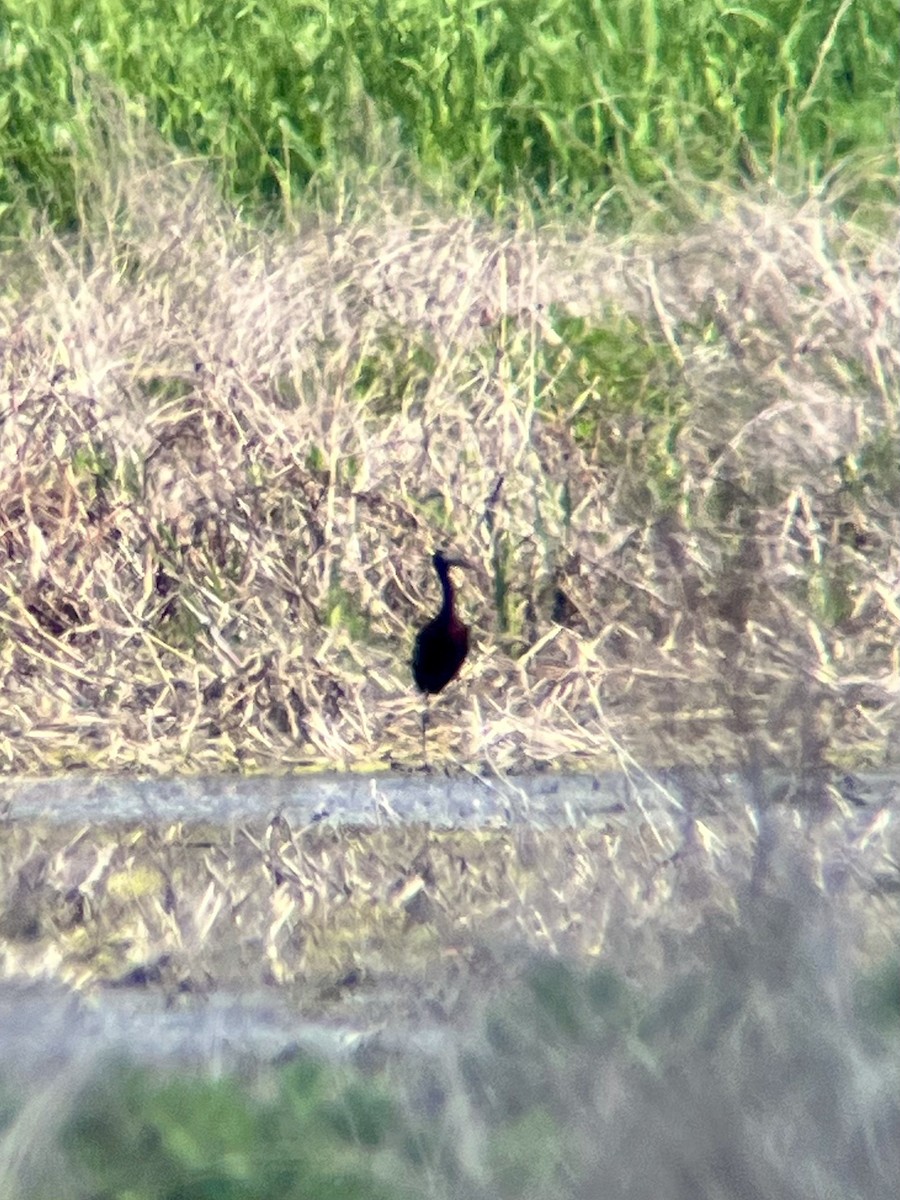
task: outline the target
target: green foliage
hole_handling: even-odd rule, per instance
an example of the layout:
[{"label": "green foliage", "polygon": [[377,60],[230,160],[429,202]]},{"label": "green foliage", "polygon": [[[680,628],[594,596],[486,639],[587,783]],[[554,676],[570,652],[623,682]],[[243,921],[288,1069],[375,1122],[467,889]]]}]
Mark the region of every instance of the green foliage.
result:
[{"label": "green foliage", "polygon": [[518,632],[514,603],[514,598],[510,584],[512,554],[509,536],[504,532],[500,532],[493,540],[492,548],[493,588],[493,597],[499,631],[503,633]]},{"label": "green foliage", "polygon": [[330,629],[346,628],[353,641],[366,642],[370,637],[370,627],[367,615],[360,605],[358,595],[335,581],[328,590],[326,623]]},{"label": "green foliage", "polygon": [[72,466],[76,478],[87,480],[94,497],[102,496],[115,481],[117,468],[114,457],[99,443],[81,444],[74,452]]},{"label": "green foliage", "polygon": [[340,1098],[325,1107],[324,1116],[328,1125],[343,1141],[356,1142],[363,1146],[374,1148],[385,1143],[395,1126],[397,1119],[396,1106],[388,1096],[360,1083],[350,1084]]},{"label": "green foliage", "polygon": [[853,577],[848,564],[825,561],[812,571],[807,586],[808,599],[813,613],[816,618],[831,628],[838,626],[849,618],[853,609]]},{"label": "green foliage", "polygon": [[316,445],[312,444],[308,447],[305,459],[305,467],[309,472],[314,474],[327,473],[327,459],[323,450]]},{"label": "green foliage", "polygon": [[553,327],[560,339],[555,345],[542,347],[539,377],[539,407],[546,416],[568,424],[572,438],[591,462],[603,463],[607,470],[621,470],[635,479],[634,511],[655,512],[671,510],[680,500],[683,469],[677,454],[677,440],[689,403],[689,395],[671,349],[661,337],[655,340],[644,326],[628,315],[612,313],[605,325],[594,325],[559,308],[552,312]]},{"label": "green foliage", "polygon": [[895,509],[900,499],[900,474],[893,431],[885,430],[874,434],[853,453],[840,456],[835,464],[839,480],[833,507],[835,529],[829,542],[821,547],[817,559],[811,563],[805,583],[806,599],[815,618],[830,628],[838,627],[852,616],[859,589],[860,569],[854,554],[867,545],[866,527],[870,525],[872,514]]},{"label": "green foliage", "polygon": [[315,1061],[301,1059],[278,1071],[273,1098],[261,1101],[235,1078],[212,1079],[127,1067],[105,1074],[84,1091],[63,1135],[63,1144],[89,1184],[80,1195],[130,1196],[131,1200],[308,1200],[395,1197],[403,1191],[395,1185],[389,1190],[375,1178],[369,1154],[384,1144],[397,1119],[394,1108],[374,1086],[355,1081],[342,1090],[333,1076]]},{"label": "green foliage", "polygon": [[895,437],[892,432],[886,431],[872,438],[862,446],[856,454],[843,456],[837,464],[840,475],[842,492],[855,503],[880,502],[895,506],[900,500],[900,466],[896,452]]},{"label": "green foliage", "polygon": [[86,438],[72,450],[72,470],[75,478],[93,506],[103,502],[114,503],[123,494],[132,501],[141,495],[142,487],[142,467],[135,452],[117,453],[112,446],[101,441]]},{"label": "green foliage", "polygon": [[517,1200],[526,1195],[554,1195],[554,1179],[565,1167],[561,1129],[551,1113],[537,1105],[498,1130],[491,1140],[488,1152],[489,1167],[501,1197]]},{"label": "green foliage", "polygon": [[371,414],[378,417],[389,417],[402,411],[404,406],[425,394],[436,369],[437,361],[433,352],[426,347],[409,339],[400,331],[380,336],[377,346],[367,349],[357,365],[354,389]]},{"label": "green foliage", "polygon": [[90,134],[93,82],[111,84],[142,109],[167,142],[215,164],[229,196],[256,203],[274,200],[286,207],[312,183],[327,193],[354,169],[382,168],[384,155],[451,196],[478,200],[493,210],[523,191],[540,202],[599,211],[626,221],[640,192],[671,207],[678,198],[672,175],[733,183],[740,179],[822,182],[846,159],[841,188],[850,204],[890,194],[897,181],[893,147],[898,130],[896,7],[890,0],[836,7],[828,2],[758,0],[755,8],[736,8],[711,0],[687,8],[676,0],[551,2],[532,0],[381,0],[368,6],[345,0],[298,6],[289,0],[58,0],[5,0],[0,9],[0,215],[10,217],[22,197],[62,226],[78,220],[83,166],[113,149],[115,136],[99,147]]}]

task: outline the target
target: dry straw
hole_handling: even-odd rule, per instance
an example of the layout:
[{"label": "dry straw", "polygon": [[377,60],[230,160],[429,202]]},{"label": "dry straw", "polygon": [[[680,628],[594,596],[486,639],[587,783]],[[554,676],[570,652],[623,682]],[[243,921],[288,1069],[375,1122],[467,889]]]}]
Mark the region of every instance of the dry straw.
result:
[{"label": "dry straw", "polygon": [[418,703],[408,673],[413,628],[435,604],[429,557],[434,545],[455,544],[477,565],[461,594],[474,643],[464,674],[438,704],[431,731],[436,758],[490,770],[742,760],[749,750],[789,766],[884,760],[897,719],[900,470],[897,465],[897,251],[893,236],[847,227],[823,204],[718,197],[717,212],[684,234],[608,240],[593,230],[513,227],[444,214],[389,186],[335,222],[313,217],[293,234],[252,231],[217,199],[198,167],[169,157],[120,116],[116,154],[84,182],[84,229],[72,240],[39,229],[25,250],[9,256],[0,311],[0,684],[4,693],[0,763],[10,773],[72,768],[188,772],[418,764]]}]

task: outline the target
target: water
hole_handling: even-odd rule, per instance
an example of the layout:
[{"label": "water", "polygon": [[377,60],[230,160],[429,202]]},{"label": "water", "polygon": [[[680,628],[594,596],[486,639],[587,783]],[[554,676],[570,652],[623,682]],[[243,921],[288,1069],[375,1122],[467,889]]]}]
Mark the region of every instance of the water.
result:
[{"label": "water", "polygon": [[[749,805],[754,799],[751,782],[739,773],[690,769],[649,772],[514,776],[387,774],[362,775],[336,774],[273,777],[137,778],[126,776],[69,776],[40,780],[6,780],[0,783],[0,807],[16,819],[45,819],[64,822],[150,821],[156,823],[185,820],[223,824],[280,814],[293,826],[324,820],[365,825],[394,820],[427,823],[438,828],[527,822],[536,826],[575,825],[615,815],[625,818],[650,814],[715,811],[719,806]],[[896,775],[838,776],[829,783],[835,793],[854,805],[869,806],[887,803],[899,788]],[[771,774],[765,781],[766,794],[777,795],[790,785],[789,777]]]}]

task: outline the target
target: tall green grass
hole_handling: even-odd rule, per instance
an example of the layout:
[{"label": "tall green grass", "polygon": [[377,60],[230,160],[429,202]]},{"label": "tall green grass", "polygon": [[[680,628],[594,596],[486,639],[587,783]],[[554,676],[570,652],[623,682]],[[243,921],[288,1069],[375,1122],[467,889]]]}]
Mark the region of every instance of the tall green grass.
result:
[{"label": "tall green grass", "polygon": [[451,198],[498,209],[510,195],[599,214],[619,224],[648,202],[671,207],[681,195],[672,180],[687,177],[704,181],[774,180],[783,186],[836,185],[849,207],[883,197],[896,178],[898,43],[895,1],[757,0],[751,8],[706,0],[690,6],[671,0],[376,0],[327,0],[305,5],[279,0],[2,0],[0,14],[0,208],[10,222],[23,196],[62,224],[78,220],[78,157],[89,145],[85,133],[95,81],[114,85],[142,107],[167,141],[216,165],[226,194],[242,202],[290,204],[311,183],[328,193],[349,170],[392,167]]}]

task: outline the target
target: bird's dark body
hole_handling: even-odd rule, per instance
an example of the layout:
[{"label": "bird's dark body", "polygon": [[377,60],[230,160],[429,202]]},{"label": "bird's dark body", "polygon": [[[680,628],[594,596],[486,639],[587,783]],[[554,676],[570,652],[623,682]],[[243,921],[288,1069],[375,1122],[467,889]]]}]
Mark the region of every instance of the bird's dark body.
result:
[{"label": "bird's dark body", "polygon": [[427,624],[417,636],[414,648],[412,666],[415,682],[421,691],[432,694],[438,693],[457,675],[468,652],[468,629],[458,618],[452,616],[449,622],[442,622],[439,616]]},{"label": "bird's dark body", "polygon": [[412,670],[415,683],[421,691],[430,694],[439,693],[458,673],[468,653],[469,637],[468,628],[454,612],[454,592],[449,577],[449,568],[453,565],[463,565],[460,561],[447,558],[440,550],[433,555],[433,564],[440,580],[443,593],[443,603],[437,615],[422,628],[416,638],[412,660]]}]

